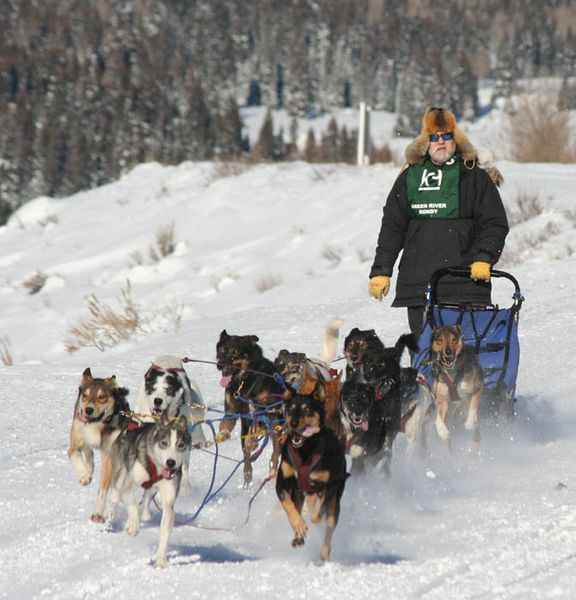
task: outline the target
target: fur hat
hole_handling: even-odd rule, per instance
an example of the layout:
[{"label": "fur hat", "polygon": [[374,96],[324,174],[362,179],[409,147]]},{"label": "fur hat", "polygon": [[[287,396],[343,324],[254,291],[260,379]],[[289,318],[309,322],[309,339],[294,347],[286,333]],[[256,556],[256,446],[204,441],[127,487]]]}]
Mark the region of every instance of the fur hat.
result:
[{"label": "fur hat", "polygon": [[472,164],[476,161],[477,157],[476,151],[469,141],[463,131],[458,128],[454,114],[449,110],[442,108],[431,108],[426,110],[422,120],[422,131],[407,148],[405,154],[408,164],[422,164],[427,154],[429,145],[429,136],[434,133],[439,132],[453,132],[456,145],[456,149],[461,155],[465,163]]}]

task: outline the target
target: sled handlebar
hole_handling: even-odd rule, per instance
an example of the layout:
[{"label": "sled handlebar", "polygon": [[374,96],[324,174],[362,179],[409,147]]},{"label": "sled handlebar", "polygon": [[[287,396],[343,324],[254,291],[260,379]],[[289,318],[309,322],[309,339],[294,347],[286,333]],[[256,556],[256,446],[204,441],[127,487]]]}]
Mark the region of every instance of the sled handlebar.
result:
[{"label": "sled handlebar", "polygon": [[[440,279],[446,276],[451,276],[459,278],[470,278],[471,270],[469,267],[444,267],[434,272],[431,277],[427,292],[428,300],[428,304],[436,304],[436,292],[438,283]],[[495,270],[491,270],[491,278],[503,278],[507,279],[513,284],[515,289],[513,298],[516,303],[521,304],[524,299],[521,292],[519,283],[515,277],[505,271]]]}]

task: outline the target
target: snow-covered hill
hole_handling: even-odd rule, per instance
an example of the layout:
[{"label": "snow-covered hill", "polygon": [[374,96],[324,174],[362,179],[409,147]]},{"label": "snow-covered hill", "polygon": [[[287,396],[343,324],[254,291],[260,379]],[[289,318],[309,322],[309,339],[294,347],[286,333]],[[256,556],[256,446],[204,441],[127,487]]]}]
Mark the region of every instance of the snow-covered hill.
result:
[{"label": "snow-covered hill", "polygon": [[[506,180],[501,194],[514,222],[502,265],[519,279],[526,299],[520,322],[521,363],[518,385],[518,418],[512,430],[486,426],[481,456],[475,460],[459,451],[453,465],[447,464],[435,437],[427,464],[406,465],[400,439],[392,479],[349,480],[333,545],[333,562],[322,567],[317,562],[321,534],[315,530],[303,550],[291,550],[289,527],[269,483],[255,500],[248,524],[243,525],[251,492],[242,491],[238,474],[192,524],[188,522],[211,482],[212,456],[199,452],[193,453],[192,493],[177,500],[177,522],[169,547],[170,568],[158,571],[147,566],[158,540],[158,517],[135,540],[123,533],[121,519],[109,531],[88,521],[97,489],[81,487],[75,480],[66,455],[72,410],[81,373],[89,365],[96,376],[113,375],[134,392],[154,356],[169,353],[212,362],[219,333],[257,334],[266,355],[273,357],[283,347],[315,354],[319,351],[325,322],[335,314],[345,319],[343,334],[353,327],[374,327],[388,344],[406,330],[405,311],[369,300],[365,287],[384,201],[397,173],[397,167],[291,164],[243,166],[187,163],[176,167],[143,164],[116,183],[62,200],[39,198],[22,207],[0,231],[0,341],[6,366],[0,366],[2,386],[2,487],[0,494],[0,597],[9,598],[225,598],[332,598],[344,596],[445,599],[484,598],[569,598],[576,587],[576,505],[574,464],[576,412],[573,397],[576,379],[570,364],[576,327],[571,281],[576,270],[573,198],[576,176],[573,166],[499,163]],[[69,355],[64,348],[71,328],[89,317],[85,298],[90,294],[117,311],[128,279],[133,299],[150,330],[104,352],[88,347]],[[210,407],[221,409],[223,396],[213,364],[189,363],[187,372],[200,386]],[[157,261],[149,257],[159,231],[174,226],[174,252]],[[217,466],[219,482],[229,474],[235,463],[222,459]],[[227,458],[240,456],[237,439],[221,447]],[[266,458],[256,463],[256,485],[266,476]],[[32,295],[28,284],[38,274],[44,286]],[[508,301],[510,289],[496,290],[499,303]]]}]

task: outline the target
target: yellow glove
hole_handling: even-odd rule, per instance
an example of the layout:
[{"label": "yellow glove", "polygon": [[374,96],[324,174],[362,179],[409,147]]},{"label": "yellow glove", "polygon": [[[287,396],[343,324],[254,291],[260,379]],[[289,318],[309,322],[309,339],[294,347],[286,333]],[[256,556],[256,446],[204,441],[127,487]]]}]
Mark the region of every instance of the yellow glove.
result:
[{"label": "yellow glove", "polygon": [[490,280],[490,270],[491,266],[488,262],[477,261],[472,263],[470,267],[471,271],[470,275],[472,280],[479,280],[489,282]]},{"label": "yellow glove", "polygon": [[375,299],[381,301],[383,296],[387,296],[390,286],[390,277],[386,276],[376,276],[371,278],[368,287],[369,294]]}]

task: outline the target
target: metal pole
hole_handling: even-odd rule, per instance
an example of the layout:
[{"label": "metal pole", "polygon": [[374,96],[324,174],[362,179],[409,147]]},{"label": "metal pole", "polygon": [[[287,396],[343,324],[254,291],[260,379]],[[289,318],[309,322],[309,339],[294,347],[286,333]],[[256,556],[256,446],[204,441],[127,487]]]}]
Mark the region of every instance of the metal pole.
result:
[{"label": "metal pole", "polygon": [[369,113],[370,109],[365,102],[360,102],[359,107],[359,122],[357,148],[357,165],[365,165],[369,164],[368,146],[369,140]]}]

